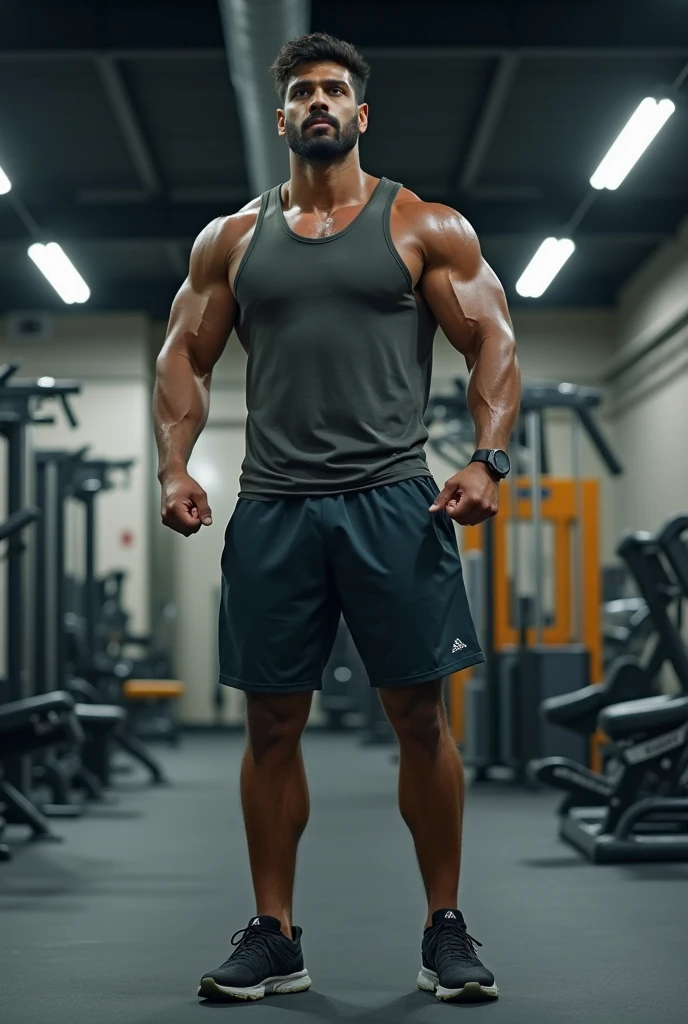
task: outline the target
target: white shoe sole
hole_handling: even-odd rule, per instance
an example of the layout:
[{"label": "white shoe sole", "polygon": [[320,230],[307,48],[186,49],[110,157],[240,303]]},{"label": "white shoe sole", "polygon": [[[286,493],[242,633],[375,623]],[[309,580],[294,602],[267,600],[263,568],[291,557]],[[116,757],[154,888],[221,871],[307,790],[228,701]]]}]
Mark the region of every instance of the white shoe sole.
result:
[{"label": "white shoe sole", "polygon": [[448,989],[439,985],[439,979],[436,973],[422,967],[417,980],[418,989],[434,993],[439,1000],[448,1001],[464,1001],[469,1002],[487,999],[496,999],[499,995],[499,990],[496,985],[492,986],[484,986],[477,982],[470,982],[458,989]]},{"label": "white shoe sole", "polygon": [[253,1001],[261,999],[267,995],[276,994],[289,994],[304,991],[310,988],[312,983],[307,970],[306,969],[287,976],[277,976],[266,979],[259,985],[244,988],[219,985],[212,977],[205,977],[201,981],[198,993],[199,997],[214,1000],[232,1000]]}]

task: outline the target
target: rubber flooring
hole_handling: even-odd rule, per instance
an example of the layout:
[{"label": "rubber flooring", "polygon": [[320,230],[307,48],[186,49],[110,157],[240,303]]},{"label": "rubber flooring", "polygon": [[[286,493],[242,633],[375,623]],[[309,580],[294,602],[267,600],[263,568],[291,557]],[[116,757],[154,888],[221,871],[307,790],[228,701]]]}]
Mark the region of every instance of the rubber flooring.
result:
[{"label": "rubber flooring", "polygon": [[688,931],[688,865],[592,866],[556,839],[553,794],[524,792],[493,784],[475,786],[468,795],[461,903],[471,933],[485,944],[480,954],[494,971],[503,996],[497,1003],[474,1006],[445,1005],[415,988],[424,913],[423,894],[411,841],[396,807],[396,770],[388,748],[362,747],[354,736],[307,733],[304,747],[312,800],[312,818],[300,848],[295,921],[304,927],[304,951],[314,987],[307,993],[268,998],[257,1004],[204,1005],[195,996],[199,976],[227,958],[231,933],[245,926],[254,911],[238,794],[238,774],[243,745],[240,735],[189,736],[178,750],[158,750],[173,783],[155,788],[137,775],[121,777],[105,805],[95,805],[80,819],[53,823],[65,840],[60,844],[22,844],[20,829],[8,831],[15,858],[0,866],[0,1020],[5,1024],[182,1024],[211,1012],[264,1022],[431,1022],[470,1012],[496,1024],[600,1024],[608,1022],[674,1024],[688,1019],[685,942]]}]

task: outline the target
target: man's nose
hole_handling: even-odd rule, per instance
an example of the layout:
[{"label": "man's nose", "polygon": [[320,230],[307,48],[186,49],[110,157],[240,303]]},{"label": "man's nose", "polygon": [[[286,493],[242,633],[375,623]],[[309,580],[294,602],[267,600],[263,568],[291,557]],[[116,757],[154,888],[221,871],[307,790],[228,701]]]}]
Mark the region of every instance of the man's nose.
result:
[{"label": "man's nose", "polygon": [[321,90],[317,90],[313,95],[309,109],[310,111],[321,110],[330,110],[325,92]]}]

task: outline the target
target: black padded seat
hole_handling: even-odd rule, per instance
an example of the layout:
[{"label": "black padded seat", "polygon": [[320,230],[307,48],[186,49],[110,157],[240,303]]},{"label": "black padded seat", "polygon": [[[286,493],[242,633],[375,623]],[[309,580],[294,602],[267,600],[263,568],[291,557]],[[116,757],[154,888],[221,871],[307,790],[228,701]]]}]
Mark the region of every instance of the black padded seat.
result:
[{"label": "black padded seat", "polygon": [[612,740],[642,732],[660,731],[680,726],[688,722],[688,697],[673,698],[668,696],[659,696],[610,706],[601,712],[598,721],[600,727]]},{"label": "black padded seat", "polygon": [[63,690],[0,705],[0,756],[9,756],[26,753],[67,742],[77,744],[83,741],[83,731],[74,712],[75,704],[72,696]]},{"label": "black padded seat", "polygon": [[565,726],[591,715],[597,716],[598,712],[604,707],[607,701],[603,685],[591,685],[570,693],[551,697],[543,701],[541,707],[541,713],[549,722]]},{"label": "black padded seat", "polygon": [[679,515],[667,522],[657,535],[656,539],[658,546],[663,548],[668,545],[679,539],[683,533],[688,530],[688,516],[684,515]]},{"label": "black padded seat", "polygon": [[74,710],[80,723],[86,731],[107,733],[116,729],[126,721],[127,713],[125,709],[117,705],[77,703]]},{"label": "black padded seat", "polygon": [[585,687],[571,693],[551,697],[542,702],[541,714],[547,721],[583,732],[594,731],[598,713],[610,705],[646,697],[651,682],[635,657],[625,656],[616,659],[606,678],[601,684]]}]

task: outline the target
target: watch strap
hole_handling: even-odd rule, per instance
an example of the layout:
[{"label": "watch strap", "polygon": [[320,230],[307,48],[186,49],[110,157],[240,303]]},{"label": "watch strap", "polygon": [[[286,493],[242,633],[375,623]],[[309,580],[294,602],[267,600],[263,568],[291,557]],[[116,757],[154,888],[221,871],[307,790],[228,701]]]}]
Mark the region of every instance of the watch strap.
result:
[{"label": "watch strap", "polygon": [[504,479],[508,472],[508,468],[504,473],[499,471],[491,458],[495,452],[500,451],[499,449],[477,449],[474,453],[470,461],[471,463],[476,462],[484,462],[492,472],[500,479]]}]

